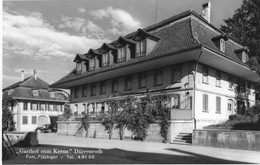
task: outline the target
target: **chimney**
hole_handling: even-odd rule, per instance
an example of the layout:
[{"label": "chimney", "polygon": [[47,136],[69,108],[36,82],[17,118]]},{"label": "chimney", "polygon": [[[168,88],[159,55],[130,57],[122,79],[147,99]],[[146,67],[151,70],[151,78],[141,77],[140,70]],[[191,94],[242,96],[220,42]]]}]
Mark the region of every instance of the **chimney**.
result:
[{"label": "chimney", "polygon": [[202,14],[203,18],[205,18],[208,22],[209,24],[210,22],[211,9],[211,5],[210,1],[208,2],[207,2],[203,4],[202,5]]},{"label": "chimney", "polygon": [[21,70],[21,81],[24,81],[24,70]]},{"label": "chimney", "polygon": [[36,69],[32,72],[34,72],[34,79],[37,80],[37,70]]}]

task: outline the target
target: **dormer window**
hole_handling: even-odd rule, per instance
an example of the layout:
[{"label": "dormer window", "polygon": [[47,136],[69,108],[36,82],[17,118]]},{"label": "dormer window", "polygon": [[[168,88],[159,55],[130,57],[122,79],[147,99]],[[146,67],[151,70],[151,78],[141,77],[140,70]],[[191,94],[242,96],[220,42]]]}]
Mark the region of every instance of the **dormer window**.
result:
[{"label": "dormer window", "polygon": [[105,67],[109,65],[109,52],[102,55],[102,66]]},{"label": "dormer window", "polygon": [[241,48],[234,51],[242,61],[244,63],[248,62],[249,58],[247,52],[248,52],[248,48],[246,47],[242,48]]},{"label": "dormer window", "polygon": [[118,51],[118,62],[122,62],[126,60],[126,46],[119,48]]},{"label": "dormer window", "polygon": [[32,92],[33,96],[36,96],[37,98],[38,94],[38,90],[33,90]]},{"label": "dormer window", "polygon": [[81,73],[82,69],[82,63],[81,62],[77,62],[76,65],[76,70],[77,74]]},{"label": "dormer window", "polygon": [[136,47],[136,57],[145,56],[146,54],[146,40],[144,39],[142,40],[137,42]]},{"label": "dormer window", "polygon": [[52,98],[56,97],[55,96],[55,93],[54,92],[50,92],[51,99]]},{"label": "dormer window", "polygon": [[[152,35],[144,30],[140,29],[138,29],[135,35],[131,38],[136,44],[136,48],[135,57],[139,57],[148,55],[154,48],[159,40],[160,40],[159,38],[153,35]],[[148,50],[148,46],[149,44],[149,48]]]},{"label": "dormer window", "polygon": [[226,35],[228,34],[221,34],[217,36],[216,36],[211,39],[220,50],[220,51],[224,53],[225,51],[225,41],[226,41],[230,38]]},{"label": "dormer window", "polygon": [[225,40],[224,39],[220,39],[220,50],[223,52],[225,52]]},{"label": "dormer window", "polygon": [[95,58],[91,58],[89,61],[89,71],[91,71],[95,70]]}]

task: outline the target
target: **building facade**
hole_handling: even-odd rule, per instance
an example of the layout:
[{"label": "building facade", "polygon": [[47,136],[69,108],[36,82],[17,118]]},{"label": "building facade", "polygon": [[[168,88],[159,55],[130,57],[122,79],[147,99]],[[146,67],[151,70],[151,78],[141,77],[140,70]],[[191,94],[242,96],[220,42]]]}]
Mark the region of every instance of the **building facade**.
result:
[{"label": "building facade", "polygon": [[24,77],[22,72],[22,80],[4,89],[3,90],[3,100],[7,105],[10,109],[14,115],[15,129],[17,131],[34,131],[36,128],[45,124],[56,123],[58,115],[62,114],[64,110],[64,105],[68,100],[68,95],[62,91],[58,90],[50,89],[49,84],[42,80],[38,77],[36,71],[35,71],[33,76],[25,78]]},{"label": "building facade", "polygon": [[74,60],[76,67],[72,72],[58,81],[51,85],[53,87],[71,89],[71,107],[74,111],[79,113],[86,112],[93,114],[102,113],[108,109],[106,105],[106,100],[110,98],[120,98],[130,96],[142,97],[148,93],[153,94],[159,94],[163,92],[174,94],[171,100],[171,128],[174,136],[181,131],[191,131],[195,128],[202,128],[207,125],[220,123],[226,121],[230,115],[238,113],[243,114],[247,108],[255,104],[255,83],[259,81],[259,76],[251,70],[247,63],[248,58],[247,49],[230,38],[210,23],[208,17],[210,10],[207,9],[204,13],[204,17],[191,10],[182,13],[145,28],[138,30],[123,37],[121,36],[116,40],[108,44],[104,43],[99,49],[91,49],[85,54],[77,54]]}]

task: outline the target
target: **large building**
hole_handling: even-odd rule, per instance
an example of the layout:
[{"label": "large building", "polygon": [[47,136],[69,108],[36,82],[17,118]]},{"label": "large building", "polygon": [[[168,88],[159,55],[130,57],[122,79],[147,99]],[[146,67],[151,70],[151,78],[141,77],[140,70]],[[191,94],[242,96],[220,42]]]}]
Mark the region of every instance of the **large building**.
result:
[{"label": "large building", "polygon": [[107,110],[106,100],[110,98],[120,98],[130,96],[142,97],[148,92],[151,94],[157,94],[163,92],[172,93],[173,97],[171,101],[171,121],[172,125],[171,129],[175,128],[177,132],[184,130],[189,131],[195,128],[201,128],[207,125],[219,123],[228,119],[229,115],[237,113],[244,113],[247,108],[255,104],[255,83],[259,81],[259,77],[247,64],[248,59],[247,48],[239,44],[210,23],[210,4],[203,4],[203,14],[202,16],[191,10],[179,14],[142,29],[140,29],[125,36],[121,36],[116,40],[110,43],[104,43],[99,49],[90,49],[86,54],[77,54],[73,62],[75,62],[75,69],[70,73],[50,86],[58,88],[70,89],[71,93],[71,106],[73,110],[79,113],[84,111],[94,114],[103,112]]},{"label": "large building", "polygon": [[22,73],[21,79],[22,80],[14,84],[3,89],[3,100],[7,105],[10,109],[14,115],[15,129],[17,131],[34,131],[36,127],[41,126],[44,124],[54,123],[57,121],[57,117],[63,113],[65,103],[68,102],[68,96],[65,92],[58,90],[54,90],[49,88],[49,84],[37,77],[37,71],[35,70],[33,75],[24,79],[24,73]]}]

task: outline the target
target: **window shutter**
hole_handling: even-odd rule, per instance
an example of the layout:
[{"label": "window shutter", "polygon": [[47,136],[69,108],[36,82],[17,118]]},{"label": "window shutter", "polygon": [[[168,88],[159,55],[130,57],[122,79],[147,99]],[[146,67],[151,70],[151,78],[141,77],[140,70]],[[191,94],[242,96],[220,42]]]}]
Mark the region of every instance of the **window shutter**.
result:
[{"label": "window shutter", "polygon": [[208,95],[206,93],[205,97],[206,95],[206,109],[204,110],[208,111]]},{"label": "window shutter", "polygon": [[221,102],[220,101],[220,97],[216,97],[216,112],[219,113],[220,111],[220,106]]},{"label": "window shutter", "polygon": [[206,109],[206,96],[207,95],[203,94],[203,111],[207,110]]},{"label": "window shutter", "polygon": [[203,94],[203,111],[208,111],[208,95],[207,94]]}]

